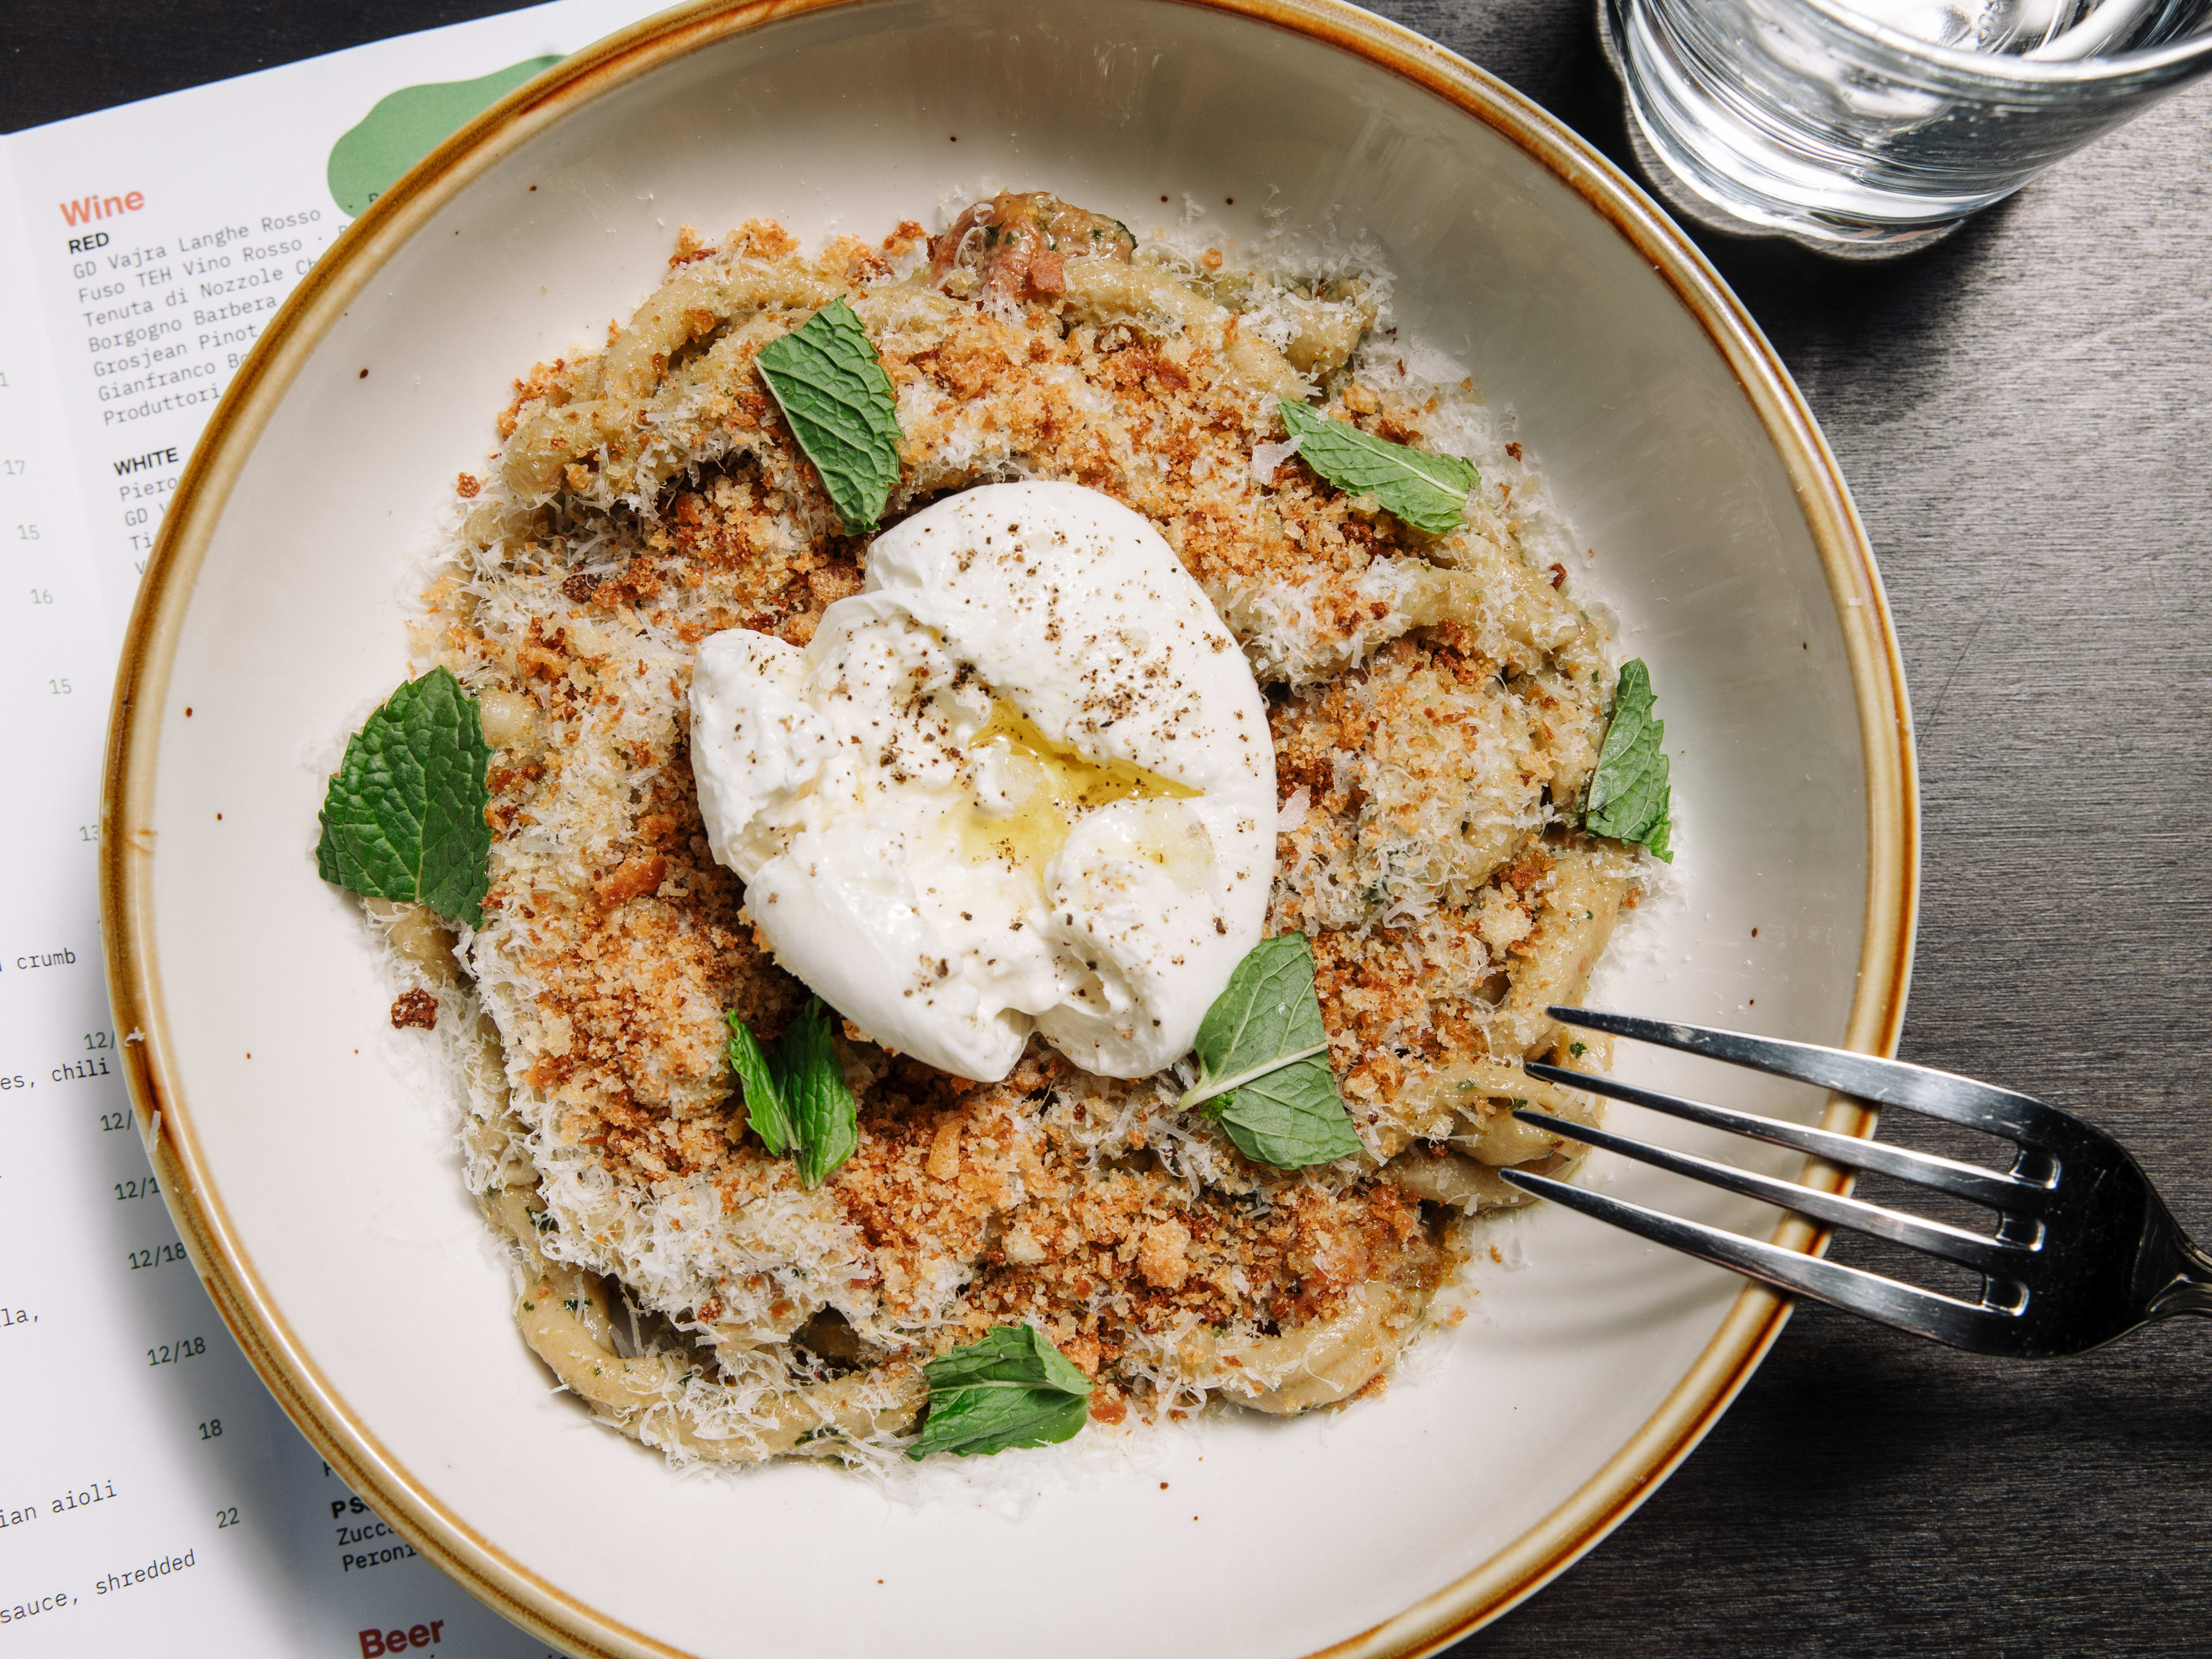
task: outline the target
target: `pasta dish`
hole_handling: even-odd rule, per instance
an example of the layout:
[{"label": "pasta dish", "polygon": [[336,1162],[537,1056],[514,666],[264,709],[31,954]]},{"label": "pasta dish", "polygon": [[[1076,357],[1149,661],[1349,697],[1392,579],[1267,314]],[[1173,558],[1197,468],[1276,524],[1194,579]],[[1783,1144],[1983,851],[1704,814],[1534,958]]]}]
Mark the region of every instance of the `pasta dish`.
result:
[{"label": "pasta dish", "polygon": [[[1577,592],[1582,553],[1521,446],[1462,372],[1395,323],[1389,274],[1371,256],[1164,246],[1046,195],[1000,195],[930,235],[917,223],[805,252],[773,222],[751,222],[712,244],[685,230],[661,283],[598,350],[535,367],[499,416],[496,461],[460,478],[459,524],[416,621],[417,670],[446,669],[471,698],[487,749],[489,848],[479,926],[409,902],[368,901],[398,957],[410,1024],[433,1024],[466,1075],[466,1178],[520,1261],[521,1338],[601,1420],[680,1461],[891,1457],[910,1445],[944,1358],[1009,1327],[1028,1327],[1079,1374],[1093,1423],[1229,1406],[1290,1415],[1376,1390],[1477,1247],[1476,1214],[1523,1200],[1500,1170],[1565,1169],[1577,1150],[1513,1118],[1516,1103],[1590,1121],[1589,1098],[1528,1075],[1528,1060],[1595,1071],[1607,1056],[1544,1012],[1578,998],[1650,854],[1597,825],[1591,796],[1620,677],[1605,623]],[[726,851],[738,832],[702,814],[702,662],[736,629],[757,659],[817,665],[892,586],[892,538],[982,488],[1073,486],[1173,550],[1271,745],[1249,918],[1267,941],[1303,935],[1345,1136],[1325,1160],[1286,1168],[1249,1155],[1204,1103],[1199,1061],[1146,1056],[1141,1077],[1079,1066],[1072,1043],[1016,1030],[1003,1077],[955,1075],[807,978]],[[777,343],[842,306],[880,364],[896,424],[879,530],[860,529],[775,368]],[[785,1074],[732,1069],[820,1021],[816,1062],[858,1105],[852,1140],[823,1169],[778,1152],[762,1106]],[[985,684],[970,699],[1006,756],[1106,775],[1099,744]],[[1352,434],[1419,483],[1471,480],[1435,528],[1383,483],[1331,482],[1328,443]],[[1078,823],[1099,803],[1200,796],[1170,778],[1066,796]]]}]

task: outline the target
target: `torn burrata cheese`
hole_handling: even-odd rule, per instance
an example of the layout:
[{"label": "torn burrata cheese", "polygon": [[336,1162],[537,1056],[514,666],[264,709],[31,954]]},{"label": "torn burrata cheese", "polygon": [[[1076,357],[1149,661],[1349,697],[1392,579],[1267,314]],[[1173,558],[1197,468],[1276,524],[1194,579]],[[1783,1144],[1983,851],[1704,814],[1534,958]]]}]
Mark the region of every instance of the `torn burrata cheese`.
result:
[{"label": "torn burrata cheese", "polygon": [[1101,493],[1065,483],[985,484],[933,504],[875,539],[862,592],[830,605],[806,648],[740,629],[704,641],[691,686],[692,761],[712,852],[746,883],[747,912],[782,964],[875,1042],[960,1077],[994,1081],[1012,1071],[1033,1030],[1090,1072],[1123,1079],[1152,1074],[1188,1051],[1201,1018],[1261,933],[1272,876],[1276,815],[1273,748],[1262,699],[1243,653],[1167,543],[1146,520]]}]

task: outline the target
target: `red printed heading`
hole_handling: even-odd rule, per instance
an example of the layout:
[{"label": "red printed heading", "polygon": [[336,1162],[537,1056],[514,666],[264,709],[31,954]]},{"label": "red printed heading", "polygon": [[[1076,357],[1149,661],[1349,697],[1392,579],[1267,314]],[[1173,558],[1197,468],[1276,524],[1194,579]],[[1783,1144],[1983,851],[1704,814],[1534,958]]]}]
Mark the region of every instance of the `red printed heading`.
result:
[{"label": "red printed heading", "polygon": [[73,227],[142,210],[146,202],[143,192],[134,190],[121,195],[102,196],[94,195],[58,204],[67,224]]}]

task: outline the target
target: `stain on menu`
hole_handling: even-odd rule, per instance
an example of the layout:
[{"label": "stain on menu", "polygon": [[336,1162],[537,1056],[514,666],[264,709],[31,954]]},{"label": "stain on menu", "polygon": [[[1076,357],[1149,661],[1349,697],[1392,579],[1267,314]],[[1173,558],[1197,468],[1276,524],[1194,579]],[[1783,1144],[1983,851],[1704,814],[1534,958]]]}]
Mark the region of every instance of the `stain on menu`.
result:
[{"label": "stain on menu", "polygon": [[12,1425],[0,1470],[0,1655],[219,1651],[244,1659],[386,1654],[538,1659],[548,1650],[449,1583],[335,1475],[265,1392],[223,1325],[171,1222],[122,1081],[121,1051],[137,1034],[114,1029],[105,994],[96,908],[101,755],[117,646],[162,515],[203,425],[270,319],[359,208],[459,123],[547,62],[653,9],[604,0],[557,3],[389,41],[0,138],[0,774],[9,804],[0,836],[12,878],[0,890],[0,1418]]}]

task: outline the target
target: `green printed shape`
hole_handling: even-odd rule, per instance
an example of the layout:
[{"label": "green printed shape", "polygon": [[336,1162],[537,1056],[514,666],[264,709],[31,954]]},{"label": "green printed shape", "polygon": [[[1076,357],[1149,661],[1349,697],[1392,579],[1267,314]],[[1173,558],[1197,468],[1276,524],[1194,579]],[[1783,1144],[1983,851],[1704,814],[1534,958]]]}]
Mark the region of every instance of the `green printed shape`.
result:
[{"label": "green printed shape", "polygon": [[462,125],[507,94],[562,59],[558,54],[527,59],[474,80],[419,84],[403,88],[383,97],[361,122],[341,136],[331,149],[325,173],[330,191],[343,213],[356,217],[412,167]]}]

